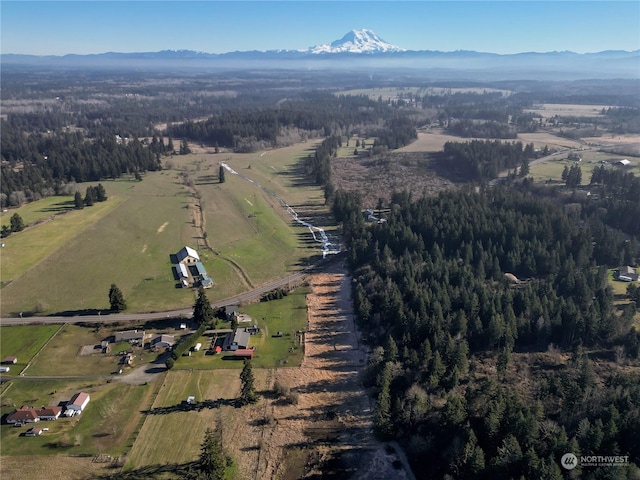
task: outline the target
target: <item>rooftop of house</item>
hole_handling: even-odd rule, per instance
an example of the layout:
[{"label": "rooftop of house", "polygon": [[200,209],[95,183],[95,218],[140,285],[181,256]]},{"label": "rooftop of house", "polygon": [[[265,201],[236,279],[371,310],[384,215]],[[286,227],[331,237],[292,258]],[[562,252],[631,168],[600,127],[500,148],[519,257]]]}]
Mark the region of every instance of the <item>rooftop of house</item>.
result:
[{"label": "rooftop of house", "polygon": [[197,251],[190,247],[186,246],[184,246],[181,250],[177,252],[176,256],[179,262],[182,262],[185,258],[190,257],[194,258],[199,261],[200,259],[199,255],[198,255]]}]

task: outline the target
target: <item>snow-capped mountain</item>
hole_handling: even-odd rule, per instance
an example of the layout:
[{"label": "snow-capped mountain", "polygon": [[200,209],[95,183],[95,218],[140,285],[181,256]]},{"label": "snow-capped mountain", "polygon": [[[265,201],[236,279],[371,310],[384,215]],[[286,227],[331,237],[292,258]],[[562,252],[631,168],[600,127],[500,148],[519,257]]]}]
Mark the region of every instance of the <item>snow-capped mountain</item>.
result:
[{"label": "snow-capped mountain", "polygon": [[349,32],[340,39],[328,44],[318,45],[310,48],[306,51],[314,54],[329,53],[369,53],[392,52],[401,52],[406,50],[391,44],[381,39],[375,32],[365,29],[361,30],[353,30]]}]

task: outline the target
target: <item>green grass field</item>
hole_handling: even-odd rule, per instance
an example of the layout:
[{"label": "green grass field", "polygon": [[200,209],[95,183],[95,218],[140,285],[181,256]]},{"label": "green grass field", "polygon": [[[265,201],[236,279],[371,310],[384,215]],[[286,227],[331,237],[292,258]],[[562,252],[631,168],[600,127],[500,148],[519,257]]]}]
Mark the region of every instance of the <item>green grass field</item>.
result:
[{"label": "green grass field", "polygon": [[110,375],[119,369],[121,359],[118,353],[125,349],[135,354],[134,365],[152,361],[158,356],[154,353],[139,347],[132,347],[127,344],[112,344],[109,353],[102,353],[98,348],[90,355],[80,355],[82,347],[88,345],[96,345],[112,335],[113,330],[102,328],[98,330],[94,328],[78,325],[66,324],[34,361],[24,375],[29,376],[74,376],[85,375],[89,376],[104,375]]},{"label": "green grass field", "polygon": [[16,356],[18,359],[18,363],[10,366],[10,374],[18,374],[25,367],[34,356],[45,344],[61,327],[60,325],[27,325],[23,326],[6,326],[0,327],[0,359],[10,356]]},{"label": "green grass field", "polygon": [[27,438],[21,436],[30,426],[17,428],[4,424],[0,427],[2,450],[2,455],[94,455],[100,452],[113,455],[121,455],[132,445],[133,437],[141,419],[142,411],[150,407],[152,390],[151,386],[132,386],[119,383],[58,381],[41,381],[35,382],[14,380],[12,387],[2,394],[2,415],[13,412],[14,405],[54,405],[67,400],[78,391],[88,392],[91,396],[91,400],[85,410],[80,416],[40,422],[36,426],[50,428],[39,437]]},{"label": "green grass field", "polygon": [[[106,202],[78,211],[72,211],[8,237],[2,250],[2,294],[0,305],[3,316],[15,316],[21,313],[50,313],[108,309],[108,287],[114,282],[123,292],[130,311],[160,311],[188,307],[194,303],[194,290],[177,288],[169,256],[186,244],[199,250],[204,264],[216,285],[207,295],[213,301],[229,297],[249,288],[301,268],[320,256],[320,250],[309,242],[310,235],[307,229],[295,223],[274,197],[246,181],[229,174],[225,183],[217,183],[218,161],[228,160],[238,169],[251,161],[251,168],[244,172],[295,206],[302,205],[328,228],[333,228],[321,189],[307,183],[299,174],[299,160],[310,153],[316,141],[259,154],[235,155],[196,154],[174,157],[171,161],[174,169],[147,173],[141,183],[128,180],[102,182],[109,198]],[[56,197],[25,206],[34,218],[68,199]],[[204,250],[202,234],[195,220],[195,204],[202,207],[207,240],[216,252]],[[190,173],[196,195],[184,185],[180,173],[185,169]]]},{"label": "green grass field", "polygon": [[139,468],[146,465],[189,462],[196,459],[207,427],[216,427],[215,419],[221,415],[221,410],[232,410],[229,412],[225,411],[225,417],[235,412],[235,408],[228,406],[212,409],[207,408],[199,411],[187,411],[180,408],[182,403],[191,395],[195,396],[197,401],[224,399],[235,399],[239,394],[239,372],[235,370],[219,370],[214,372],[206,371],[170,371],[151,409],[153,413],[147,416],[137,439],[129,455],[125,470]]}]

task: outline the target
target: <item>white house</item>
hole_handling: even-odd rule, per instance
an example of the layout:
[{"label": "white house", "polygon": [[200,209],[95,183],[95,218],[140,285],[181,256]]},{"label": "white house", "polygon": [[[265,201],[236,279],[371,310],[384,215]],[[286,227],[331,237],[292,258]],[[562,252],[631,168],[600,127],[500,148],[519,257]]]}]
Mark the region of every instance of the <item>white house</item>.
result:
[{"label": "white house", "polygon": [[185,246],[178,252],[177,252],[176,256],[178,263],[183,264],[194,264],[200,261],[200,258],[196,250],[192,249],[191,247]]},{"label": "white house", "polygon": [[72,410],[76,412],[82,412],[90,401],[90,394],[83,392],[81,392],[74,395],[66,406],[67,410]]}]

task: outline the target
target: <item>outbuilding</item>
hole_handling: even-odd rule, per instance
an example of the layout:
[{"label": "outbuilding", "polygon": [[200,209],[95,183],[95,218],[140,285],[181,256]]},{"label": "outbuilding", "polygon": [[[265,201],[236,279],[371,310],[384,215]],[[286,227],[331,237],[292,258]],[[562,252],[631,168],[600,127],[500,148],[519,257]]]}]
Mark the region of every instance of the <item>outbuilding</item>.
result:
[{"label": "outbuilding", "polygon": [[151,348],[165,348],[172,347],[175,343],[175,338],[173,335],[161,334],[153,339],[151,342]]},{"label": "outbuilding", "polygon": [[17,362],[17,357],[15,356],[8,356],[4,358],[3,363],[6,364],[16,364]]},{"label": "outbuilding", "polygon": [[72,410],[77,412],[81,412],[85,409],[88,404],[90,400],[90,394],[83,392],[79,392],[73,396],[69,402],[66,406],[67,410]]}]

